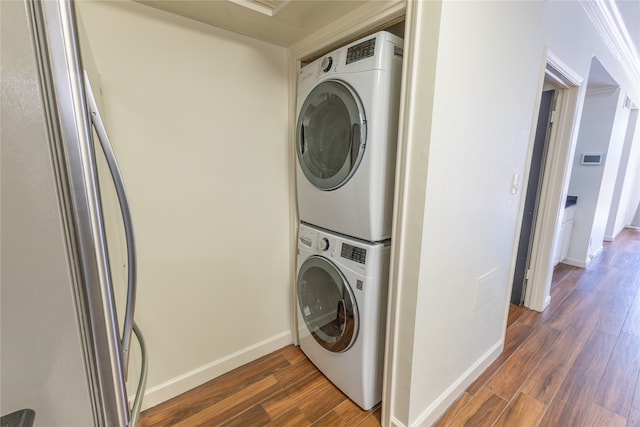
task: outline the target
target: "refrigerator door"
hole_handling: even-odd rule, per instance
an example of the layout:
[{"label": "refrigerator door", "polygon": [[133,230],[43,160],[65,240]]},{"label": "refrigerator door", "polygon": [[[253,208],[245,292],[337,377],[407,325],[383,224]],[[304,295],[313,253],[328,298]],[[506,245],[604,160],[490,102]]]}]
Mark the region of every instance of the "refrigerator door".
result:
[{"label": "refrigerator door", "polygon": [[125,426],[130,422],[120,356],[120,342],[110,275],[95,161],[88,123],[72,8],[69,2],[26,2],[0,2],[2,62],[1,159],[1,315],[0,415],[28,408],[35,411],[35,425]]}]

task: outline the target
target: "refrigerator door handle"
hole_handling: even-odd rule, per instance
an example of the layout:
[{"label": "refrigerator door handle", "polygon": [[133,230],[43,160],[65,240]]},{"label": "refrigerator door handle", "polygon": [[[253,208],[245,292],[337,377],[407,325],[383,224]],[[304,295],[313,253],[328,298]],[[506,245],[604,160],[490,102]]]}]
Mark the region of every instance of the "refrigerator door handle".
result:
[{"label": "refrigerator door handle", "polygon": [[134,325],[133,319],[134,315],[137,283],[136,282],[136,259],[135,244],[132,220],[123,180],[118,164],[97,106],[97,103],[86,70],[84,74],[85,89],[91,120],[94,126],[111,173],[119,202],[124,226],[127,250],[128,270],[127,296],[121,344],[121,361],[123,369],[124,379],[128,377],[129,352]]}]

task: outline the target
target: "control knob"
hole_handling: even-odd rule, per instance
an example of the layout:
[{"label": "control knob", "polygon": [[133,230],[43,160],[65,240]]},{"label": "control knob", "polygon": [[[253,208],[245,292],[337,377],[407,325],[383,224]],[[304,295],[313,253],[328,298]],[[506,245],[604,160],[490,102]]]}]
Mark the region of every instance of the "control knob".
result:
[{"label": "control knob", "polygon": [[326,251],[329,249],[330,245],[330,243],[328,239],[324,237],[318,240],[318,249],[322,251]]},{"label": "control knob", "polygon": [[326,73],[327,72],[330,70],[333,64],[333,60],[332,57],[328,56],[323,59],[321,65],[322,70]]}]

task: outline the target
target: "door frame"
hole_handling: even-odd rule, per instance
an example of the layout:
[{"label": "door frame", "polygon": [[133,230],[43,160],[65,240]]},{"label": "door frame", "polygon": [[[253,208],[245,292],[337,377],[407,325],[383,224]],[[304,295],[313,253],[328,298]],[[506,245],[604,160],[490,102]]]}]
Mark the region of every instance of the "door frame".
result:
[{"label": "door frame", "polygon": [[[545,66],[540,85],[540,96],[545,81],[550,82],[557,87],[559,103],[556,107],[556,115],[547,150],[547,162],[543,175],[543,180],[539,198],[539,210],[534,225],[534,231],[530,257],[529,278],[525,292],[524,307],[541,312],[550,304],[550,290],[553,271],[553,254],[556,235],[561,223],[575,149],[577,139],[579,119],[582,111],[582,102],[585,92],[583,87],[584,79],[576,73],[550,51],[545,51]],[[529,144],[533,144],[533,134]]]},{"label": "door frame", "polygon": [[[535,130],[533,134],[533,143],[529,158],[529,172],[524,178],[526,186],[523,192],[524,203],[520,220],[520,232],[514,271],[511,288],[511,304],[523,304],[529,276],[527,272],[531,266],[531,258],[533,241],[539,210],[542,191],[545,180],[551,141],[554,137],[556,127],[554,123],[555,105],[561,101],[562,92],[556,85],[552,84],[545,77],[543,89],[540,97]],[[549,98],[544,94],[550,94]]]}]

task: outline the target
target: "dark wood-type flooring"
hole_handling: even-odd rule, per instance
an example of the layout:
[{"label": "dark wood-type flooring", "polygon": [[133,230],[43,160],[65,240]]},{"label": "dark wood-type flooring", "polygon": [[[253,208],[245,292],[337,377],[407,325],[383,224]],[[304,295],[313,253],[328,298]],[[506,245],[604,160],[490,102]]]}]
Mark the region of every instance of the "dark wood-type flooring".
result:
[{"label": "dark wood-type flooring", "polygon": [[626,229],[611,243],[605,243],[604,251],[585,270],[560,264],[554,272],[550,305],[542,314],[511,305],[504,352],[466,391],[435,426],[512,426],[516,427],[537,426],[562,427],[578,426],[625,427],[640,427],[640,230]]},{"label": "dark wood-type flooring", "polygon": [[356,426],[361,427],[380,426],[381,409],[379,405],[369,411],[363,411],[340,391],[314,367],[298,347],[288,346],[219,377],[142,413],[138,426],[228,426],[247,427],[270,426]]},{"label": "dark wood-type flooring", "polygon": [[[504,351],[497,360],[474,382],[437,422],[435,426],[514,426],[567,426],[640,427],[640,230],[625,229],[611,244],[605,243],[604,251],[586,270],[559,264],[554,273],[550,305],[543,314],[511,305]],[[368,412],[361,410],[321,375],[297,347],[288,346],[144,412],[141,417],[140,426],[379,426],[381,412],[379,406]]]}]

